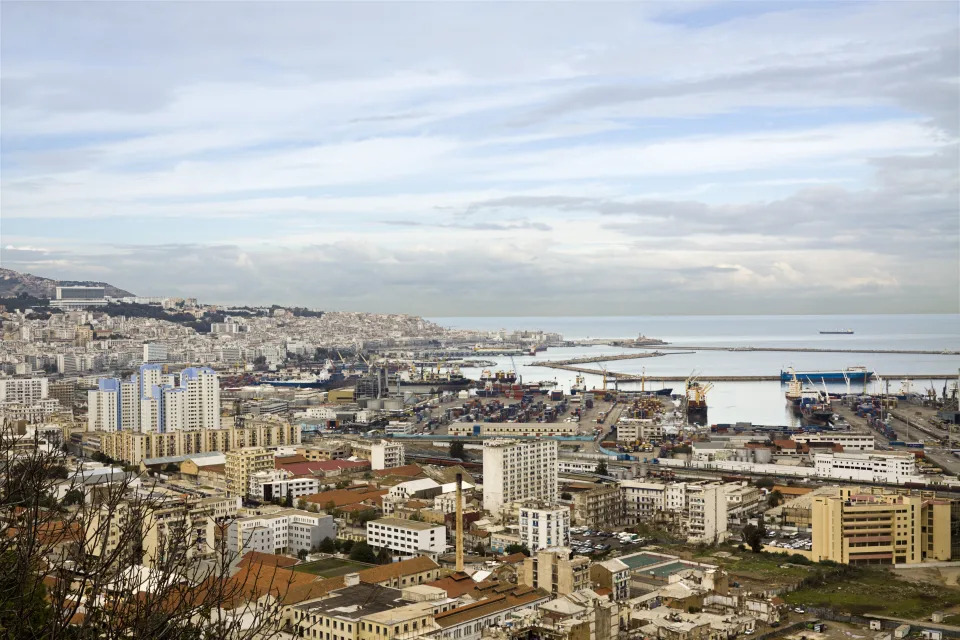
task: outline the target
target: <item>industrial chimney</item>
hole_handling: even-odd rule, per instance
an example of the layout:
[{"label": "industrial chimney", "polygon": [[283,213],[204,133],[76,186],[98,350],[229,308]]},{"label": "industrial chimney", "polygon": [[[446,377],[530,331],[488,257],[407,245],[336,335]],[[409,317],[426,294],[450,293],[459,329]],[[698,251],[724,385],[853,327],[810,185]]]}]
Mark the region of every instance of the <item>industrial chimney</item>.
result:
[{"label": "industrial chimney", "polygon": [[463,477],[462,473],[456,473],[456,532],[455,534],[456,572],[464,572],[463,534],[463,516],[462,493],[462,481]]}]

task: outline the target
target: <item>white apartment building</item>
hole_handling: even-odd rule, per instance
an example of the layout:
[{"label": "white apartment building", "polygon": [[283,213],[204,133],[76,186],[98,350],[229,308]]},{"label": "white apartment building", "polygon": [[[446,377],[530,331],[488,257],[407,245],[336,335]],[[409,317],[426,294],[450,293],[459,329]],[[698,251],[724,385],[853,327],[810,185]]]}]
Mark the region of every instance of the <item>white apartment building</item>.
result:
[{"label": "white apartment building", "polygon": [[353,452],[355,456],[370,460],[372,470],[380,470],[403,466],[405,462],[405,451],[404,444],[383,440],[372,442],[351,442]]},{"label": "white apartment building", "polygon": [[306,495],[311,495],[320,492],[322,483],[320,478],[304,477],[302,478],[295,478],[279,479],[264,483],[260,489],[261,491],[260,498],[267,502],[277,499],[286,499],[288,495],[295,500]]},{"label": "white apartment building", "polygon": [[547,548],[561,546],[565,547],[569,546],[570,536],[570,510],[565,507],[553,507],[542,504],[520,505],[519,514],[519,534],[521,544],[526,545],[531,552]]},{"label": "white apartment building", "polygon": [[558,471],[558,442],[547,440],[519,441],[515,440],[498,439],[485,442],[483,449],[483,508],[491,513],[498,514],[505,504],[530,499],[537,500],[547,504],[556,504],[558,497],[557,481]]},{"label": "white apartment building", "polygon": [[143,363],[162,363],[167,361],[168,355],[167,345],[159,343],[145,343],[143,346]]},{"label": "white apartment building", "polygon": [[871,452],[875,451],[875,438],[872,434],[864,433],[852,433],[848,434],[830,433],[818,433],[814,434],[798,434],[791,437],[796,443],[815,443],[828,442],[838,444],[842,446],[845,452]]},{"label": "white apartment building", "polygon": [[56,289],[56,298],[49,301],[49,306],[65,310],[80,310],[92,307],[104,306],[108,303],[105,298],[105,287],[83,286],[58,286]]},{"label": "white apartment building", "polygon": [[48,378],[11,378],[9,379],[0,379],[0,402],[13,402],[30,405],[48,398]]},{"label": "white apartment building", "polygon": [[249,551],[257,551],[270,554],[295,554],[301,550],[312,551],[316,549],[324,538],[336,539],[336,525],[332,516],[312,513],[297,509],[285,509],[274,513],[237,519],[229,525],[227,534],[228,550],[242,555]]},{"label": "white apartment building", "polygon": [[[645,482],[625,479],[621,484],[621,492],[624,503],[623,524],[632,525],[653,521],[666,516],[681,525],[691,541],[711,542],[723,539],[727,531],[729,509],[738,507],[738,501],[727,502],[727,485],[719,483],[693,483],[679,482],[668,484],[657,482]],[[731,485],[736,491],[740,491],[740,485]]]},{"label": "white apartment building", "polygon": [[848,453],[814,454],[814,473],[820,477],[896,484],[917,480],[920,476],[914,454],[907,452],[875,453]]},{"label": "white apartment building", "polygon": [[644,442],[658,442],[663,439],[665,434],[663,425],[651,419],[621,418],[617,423],[617,442],[624,442],[637,443]]},{"label": "white apartment building", "polygon": [[446,547],[446,526],[389,517],[367,522],[367,543],[372,546],[380,548],[386,548],[398,554],[406,556],[416,556],[423,553],[430,554],[438,554],[443,553]]},{"label": "white apartment building", "polygon": [[384,430],[385,435],[396,435],[411,434],[415,432],[416,428],[416,423],[405,421],[389,421]]},{"label": "white apartment building", "polygon": [[142,364],[136,374],[123,381],[113,378],[98,379],[98,389],[88,392],[88,430],[127,430],[145,433],[151,432],[166,433],[179,430],[220,429],[220,394],[218,376],[211,368],[186,368],[178,376],[164,373],[160,364]]}]

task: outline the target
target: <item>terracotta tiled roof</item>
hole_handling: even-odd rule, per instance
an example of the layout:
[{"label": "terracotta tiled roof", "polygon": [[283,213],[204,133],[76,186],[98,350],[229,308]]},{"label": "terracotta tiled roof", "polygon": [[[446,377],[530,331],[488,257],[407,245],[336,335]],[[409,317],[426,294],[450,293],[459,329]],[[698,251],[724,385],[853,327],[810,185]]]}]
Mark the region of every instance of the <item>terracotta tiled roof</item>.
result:
[{"label": "terracotta tiled roof", "polygon": [[419,465],[413,464],[379,470],[373,472],[376,477],[398,476],[411,477],[411,478],[425,475],[425,474]]},{"label": "terracotta tiled roof", "polygon": [[246,567],[252,564],[263,564],[285,568],[289,568],[299,563],[298,559],[273,554],[269,554],[256,551],[252,551],[245,554],[237,566],[240,567]]},{"label": "terracotta tiled roof", "polygon": [[356,488],[332,490],[306,496],[303,499],[309,502],[325,505],[331,501],[338,507],[366,502],[374,502],[378,498],[386,494],[388,490],[377,489],[367,486],[360,486]]},{"label": "terracotta tiled roof", "polygon": [[439,565],[427,556],[420,556],[410,559],[378,566],[358,572],[361,582],[374,583],[381,583],[397,577],[413,575],[434,569],[438,569]]},{"label": "terracotta tiled roof", "polygon": [[[427,583],[427,586],[432,586],[445,590],[449,598],[458,598],[476,589],[478,585],[473,578],[465,573],[459,572],[431,582]],[[493,584],[494,581],[486,581],[485,583]]]},{"label": "terracotta tiled roof", "polygon": [[290,464],[306,462],[309,460],[301,455],[297,454],[292,456],[276,457],[275,460],[275,468],[280,468],[286,465]]}]

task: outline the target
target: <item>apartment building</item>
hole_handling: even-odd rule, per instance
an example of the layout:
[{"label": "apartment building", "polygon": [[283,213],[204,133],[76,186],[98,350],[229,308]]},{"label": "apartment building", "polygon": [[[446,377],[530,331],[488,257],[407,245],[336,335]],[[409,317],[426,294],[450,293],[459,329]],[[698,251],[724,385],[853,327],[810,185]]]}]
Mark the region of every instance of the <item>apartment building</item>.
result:
[{"label": "apartment building", "polygon": [[320,492],[323,483],[320,478],[306,477],[297,478],[279,479],[264,483],[261,488],[262,494],[262,499],[269,502],[275,499],[285,499],[289,496],[293,500]]},{"label": "apartment building", "polygon": [[485,442],[483,450],[483,471],[484,475],[483,506],[486,511],[496,514],[508,503],[529,499],[533,499],[549,504],[557,503],[557,473],[558,443],[554,441],[522,441],[500,439]]},{"label": "apartment building", "polygon": [[26,405],[31,405],[48,398],[49,388],[48,378],[9,378],[0,380],[0,403],[18,403]]},{"label": "apartment building", "polygon": [[244,427],[232,427],[191,431],[183,430],[163,433],[157,432],[141,433],[124,429],[111,431],[99,430],[89,436],[89,440],[100,442],[100,451],[113,459],[138,464],[145,459],[172,456],[188,456],[199,453],[225,452],[249,446],[285,446],[298,444],[300,440],[300,426],[283,422],[267,425],[247,420]]},{"label": "apartment building", "polygon": [[88,431],[112,431],[125,429],[143,433],[150,432],[166,433],[177,430],[220,429],[220,396],[218,375],[210,368],[186,368],[177,375],[164,374],[161,365],[148,363],[140,366],[138,373],[123,381],[115,378],[101,378],[96,389],[88,392]]},{"label": "apartment building", "polygon": [[226,452],[225,457],[225,472],[228,495],[233,496],[247,496],[250,478],[252,474],[275,469],[275,459],[272,453],[261,447],[245,447]]},{"label": "apartment building", "polygon": [[397,554],[407,556],[416,556],[422,553],[433,554],[443,553],[446,547],[446,526],[395,518],[382,518],[377,520],[368,521],[366,527],[367,541],[370,546],[389,549]]},{"label": "apartment building", "polygon": [[621,418],[617,423],[617,441],[626,443],[635,444],[654,442],[660,442],[664,437],[665,432],[663,425],[653,419]]},{"label": "apartment building", "polygon": [[324,538],[336,539],[336,525],[332,516],[295,509],[285,509],[274,513],[237,519],[230,524],[227,533],[228,550],[242,555],[249,551],[257,551],[269,554],[296,554],[301,551],[314,552]]},{"label": "apartment building", "polygon": [[571,495],[573,504],[573,520],[574,524],[601,530],[615,527],[621,524],[623,509],[623,501],[620,487],[616,483],[607,482],[587,485],[580,483],[574,483],[563,488]]},{"label": "apartment building", "polygon": [[627,480],[621,482],[621,494],[623,502],[623,523],[629,525],[652,522],[678,527],[693,542],[713,542],[721,540],[725,537],[728,525],[728,511],[731,507],[738,508],[747,492],[738,485],[731,485],[741,498],[740,503],[735,500],[729,503],[726,494],[728,486],[720,483],[694,482],[678,482],[667,484],[659,482],[647,482]]},{"label": "apartment building", "polygon": [[564,595],[590,587],[590,559],[584,556],[574,556],[571,560],[569,548],[560,547],[540,550],[524,560],[523,567],[520,577],[522,584],[548,592],[554,597]]},{"label": "apartment building", "polygon": [[836,487],[834,495],[814,495],[811,500],[812,538],[811,559],[815,561],[828,560],[845,564],[916,564],[929,561],[949,561],[958,558],[960,523],[960,503],[954,500],[940,499],[928,492],[922,493],[873,487],[846,487]]},{"label": "apartment building", "polygon": [[558,507],[537,503],[521,504],[519,511],[519,533],[520,543],[526,546],[532,552],[547,548],[568,546],[570,541],[570,510],[565,507]]},{"label": "apartment building", "polygon": [[590,576],[593,582],[601,587],[610,589],[612,598],[617,601],[627,600],[630,596],[630,567],[621,560],[616,558],[592,564],[590,568]]},{"label": "apartment building", "polygon": [[318,443],[302,446],[297,449],[297,454],[301,455],[309,461],[325,461],[350,458],[353,448],[350,442],[341,440],[324,440]]},{"label": "apartment building", "polygon": [[399,467],[405,465],[405,450],[403,444],[384,440],[369,442],[352,442],[353,455],[359,458],[370,460],[372,470],[379,470]]}]

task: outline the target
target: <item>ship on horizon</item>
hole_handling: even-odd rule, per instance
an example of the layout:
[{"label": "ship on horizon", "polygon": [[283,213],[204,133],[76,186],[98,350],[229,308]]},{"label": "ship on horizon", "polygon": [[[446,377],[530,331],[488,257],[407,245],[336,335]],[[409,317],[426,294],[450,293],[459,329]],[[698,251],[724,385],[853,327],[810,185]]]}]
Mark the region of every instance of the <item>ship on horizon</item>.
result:
[{"label": "ship on horizon", "polygon": [[855,333],[853,329],[839,329],[837,330],[820,330],[819,333],[823,335],[850,335]]},{"label": "ship on horizon", "polygon": [[870,371],[864,366],[855,366],[838,370],[824,371],[815,371],[797,372],[792,369],[785,371],[781,369],[780,376],[781,382],[789,382],[796,378],[803,382],[811,383],[828,382],[865,382],[870,380],[873,376],[875,372]]}]

